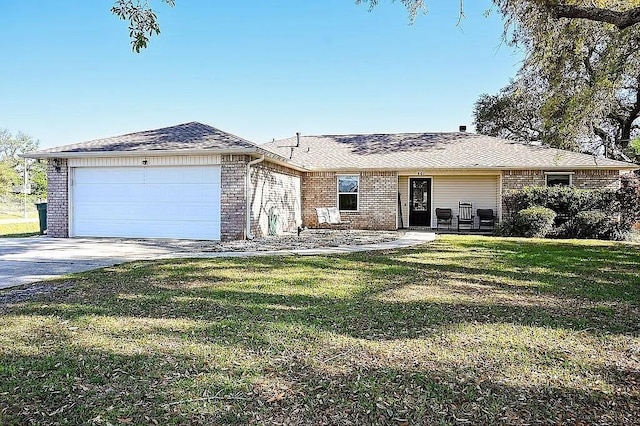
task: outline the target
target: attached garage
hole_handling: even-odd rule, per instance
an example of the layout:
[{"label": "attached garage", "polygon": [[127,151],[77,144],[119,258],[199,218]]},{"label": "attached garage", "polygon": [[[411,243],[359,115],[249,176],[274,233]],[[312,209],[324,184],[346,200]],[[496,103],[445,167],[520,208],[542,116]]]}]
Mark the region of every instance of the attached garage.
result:
[{"label": "attached garage", "polygon": [[70,172],[70,236],[87,237],[179,238],[216,240],[220,239],[221,212],[220,206],[221,192],[221,172],[219,164],[202,166],[179,166],[97,167],[71,167]]},{"label": "attached garage", "polygon": [[[218,240],[227,241],[266,235],[270,233],[295,232],[300,225],[300,167],[290,165],[287,159],[237,136],[197,122],[173,126],[57,147],[31,153],[30,158],[48,159],[47,178],[48,182],[47,235],[58,238],[79,237],[165,238],[174,239]],[[263,220],[266,214],[272,222],[267,223]],[[267,226],[277,222],[278,227]]]}]

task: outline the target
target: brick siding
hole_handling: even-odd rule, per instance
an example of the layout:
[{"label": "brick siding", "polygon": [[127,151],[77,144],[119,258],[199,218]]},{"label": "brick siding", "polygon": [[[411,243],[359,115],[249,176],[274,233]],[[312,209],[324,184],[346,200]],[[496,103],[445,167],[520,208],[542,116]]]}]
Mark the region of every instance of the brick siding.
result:
[{"label": "brick siding", "polygon": [[294,170],[265,161],[253,166],[251,172],[252,195],[251,208],[252,214],[251,231],[254,236],[261,237],[269,234],[269,215],[276,215],[276,234],[281,234],[285,232],[295,232],[301,224],[301,177],[302,173]]},{"label": "brick siding", "polygon": [[54,165],[54,160],[49,160],[47,170],[48,192],[47,217],[47,235],[54,238],[67,238],[69,235],[69,222],[68,213],[69,209],[68,200],[68,168],[66,159],[58,159],[58,164],[59,172]]},{"label": "brick siding", "polygon": [[502,188],[503,192],[508,190],[517,189],[521,189],[527,186],[545,186],[546,184],[544,171],[538,170],[508,170],[502,172]]},{"label": "brick siding", "polygon": [[245,187],[246,166],[251,157],[241,155],[223,155],[221,161],[221,240],[226,241],[244,239],[245,218],[246,204]]},{"label": "brick siding", "polygon": [[[279,232],[295,231],[300,223],[300,173],[287,168],[265,163],[263,166],[257,165],[252,177],[253,188],[262,188],[260,195],[259,208],[253,219],[254,234],[260,236],[268,233],[268,212],[271,207],[275,207],[282,219],[279,223]],[[251,157],[243,155],[223,155],[221,161],[221,237],[223,241],[243,239],[245,230],[245,214],[246,208],[245,185],[246,166]],[[63,159],[58,159],[60,171],[56,171],[52,160],[47,168],[48,188],[48,235],[57,238],[65,238],[69,236],[68,172],[67,161]]]},{"label": "brick siding", "polygon": [[[316,207],[337,207],[337,172],[317,172],[301,173],[288,168],[266,162],[253,166],[251,177],[252,189],[252,231],[257,237],[268,234],[269,212],[276,212],[278,219],[278,232],[294,232],[299,225],[317,227]],[[398,178],[397,172],[379,171],[360,172],[359,199],[359,210],[355,212],[340,212],[344,220],[351,220],[355,229],[391,230],[396,229]],[[246,165],[252,158],[245,155],[223,155],[221,165],[221,240],[226,241],[244,238],[246,202],[245,185]],[[50,160],[47,168],[48,190],[48,235],[55,238],[69,237],[68,165],[66,159],[58,159],[59,172]],[[579,188],[591,189],[608,187],[615,188],[619,186],[620,173],[616,170],[573,170],[573,185]],[[536,170],[510,170],[502,172],[502,191],[530,186],[544,186],[546,182],[544,171]]]},{"label": "brick siding", "polygon": [[[397,210],[398,176],[396,172],[376,171],[359,173],[360,178],[359,185],[359,210],[355,212],[341,211],[342,220],[352,220],[352,228],[359,229],[384,230],[395,230],[397,226]],[[318,227],[315,207],[332,207],[337,206],[337,173],[331,172],[314,172],[303,174],[302,185],[302,218],[304,226]]]},{"label": "brick siding", "polygon": [[573,176],[573,185],[578,188],[585,189],[590,189],[607,188],[618,189],[620,186],[620,171],[616,170],[576,170]]},{"label": "brick siding", "polygon": [[[568,170],[565,172],[573,172],[572,182],[573,186],[583,189],[614,188],[615,189],[619,187],[620,172],[617,170],[605,170],[600,169],[596,170]],[[546,186],[546,181],[545,172],[541,170],[510,170],[502,172],[502,187],[503,191],[514,189],[521,189],[527,186]]]}]

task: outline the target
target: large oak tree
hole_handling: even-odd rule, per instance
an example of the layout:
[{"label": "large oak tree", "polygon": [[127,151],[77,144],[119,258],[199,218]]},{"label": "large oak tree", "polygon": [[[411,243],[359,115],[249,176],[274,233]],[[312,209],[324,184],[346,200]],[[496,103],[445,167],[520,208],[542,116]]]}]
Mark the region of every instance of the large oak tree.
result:
[{"label": "large oak tree", "polygon": [[519,40],[527,46],[528,55],[516,79],[495,95],[482,95],[476,104],[474,113],[477,132],[525,141],[539,141],[552,146],[602,153],[614,158],[623,158],[627,155],[634,156],[629,144],[640,132],[640,42],[637,29],[620,32],[610,24],[603,25],[587,21],[562,20],[553,22],[537,22],[545,27],[545,36],[534,36],[526,26],[519,30]]},{"label": "large oak tree", "polygon": [[[486,95],[478,101],[476,108],[476,122],[478,130],[524,140],[540,140],[550,145],[575,149],[598,145],[610,156],[622,157],[638,128],[637,120],[640,113],[640,27],[640,0],[487,0],[487,7],[496,9],[503,15],[505,22],[505,36],[510,43],[525,47],[527,58],[518,78],[496,96]],[[128,20],[133,49],[137,52],[146,47],[150,37],[160,32],[157,16],[147,0],[116,0],[111,11],[121,19]],[[425,8],[429,0],[397,0],[406,7],[412,20]],[[374,9],[382,0],[353,0],[358,4],[367,4]],[[464,0],[457,0],[460,20],[464,17]],[[172,7],[176,0],[156,0]]]},{"label": "large oak tree", "polygon": [[[611,24],[620,30],[634,26],[640,22],[640,0],[492,0],[493,4],[505,15],[508,25],[520,22],[524,19],[528,19],[527,14],[533,10],[536,14],[542,11],[546,18],[558,19],[562,18],[586,20]],[[129,31],[133,50],[138,52],[147,47],[150,37],[160,33],[160,26],[155,12],[149,0],[115,0],[110,12],[129,23]],[[428,0],[397,0],[407,8],[412,20],[421,10],[426,10]],[[382,0],[353,0],[358,4],[367,4],[372,8],[377,6]],[[464,15],[464,0],[457,0],[459,5],[459,13],[461,19]],[[175,5],[175,0],[157,0],[157,3],[164,3],[172,7]]]}]

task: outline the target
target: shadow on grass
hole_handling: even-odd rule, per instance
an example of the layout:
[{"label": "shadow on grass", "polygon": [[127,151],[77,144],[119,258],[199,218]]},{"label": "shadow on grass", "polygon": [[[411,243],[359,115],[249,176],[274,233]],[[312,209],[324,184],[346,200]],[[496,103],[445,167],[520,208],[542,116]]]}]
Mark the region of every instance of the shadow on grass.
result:
[{"label": "shadow on grass", "polygon": [[[12,312],[21,315],[51,315],[72,320],[93,315],[117,317],[186,318],[215,322],[224,319],[239,324],[254,324],[251,334],[258,336],[265,331],[259,328],[270,321],[284,322],[365,339],[390,339],[423,336],[438,327],[469,323],[484,324],[510,324],[636,336],[640,330],[637,319],[640,284],[636,273],[637,255],[614,246],[595,250],[574,250],[567,256],[546,255],[542,261],[530,260],[521,253],[527,249],[521,242],[492,243],[497,258],[475,267],[472,256],[450,246],[442,251],[438,245],[387,254],[362,254],[338,257],[327,257],[238,259],[225,261],[207,260],[163,261],[151,264],[137,264],[100,270],[84,275],[86,283],[77,285],[83,291],[72,291],[58,303],[18,305]],[[612,258],[632,264],[629,269],[603,270],[602,266]],[[559,267],[569,258],[583,261],[588,257],[589,266],[570,269]],[[394,298],[408,287],[419,293],[416,297]],[[439,290],[426,301],[419,297],[434,289]],[[223,333],[233,341],[235,331],[232,326]],[[453,263],[446,252],[459,254]],[[547,273],[536,272],[543,264]],[[513,280],[521,280],[525,283],[513,284]],[[558,264],[548,264],[555,257]],[[511,259],[504,253],[513,253]]]},{"label": "shadow on grass", "polygon": [[18,233],[0,234],[0,238],[22,238],[38,236],[41,234],[38,232],[20,232]]},{"label": "shadow on grass", "polygon": [[616,389],[615,393],[577,388],[559,381],[552,385],[516,384],[494,378],[490,370],[496,366],[459,366],[421,360],[405,369],[369,362],[366,353],[353,352],[327,361],[310,360],[303,352],[257,360],[258,354],[232,348],[234,357],[214,358],[206,353],[181,353],[167,349],[153,352],[123,353],[124,349],[101,350],[79,346],[68,332],[49,333],[30,338],[32,347],[46,348],[38,353],[22,354],[0,353],[0,390],[6,391],[0,403],[3,424],[83,424],[98,423],[151,424],[274,424],[341,424],[347,421],[353,424],[541,424],[633,424],[640,409],[640,402],[631,380],[638,379],[638,374],[607,365],[592,373]]},{"label": "shadow on grass", "polygon": [[[7,422],[23,423],[34,415],[38,424],[69,418],[83,423],[97,416],[112,421],[132,418],[134,423],[149,423],[145,416],[163,423],[232,422],[337,424],[347,418],[356,423],[462,423],[487,424],[554,423],[629,424],[640,412],[637,394],[638,372],[607,360],[579,367],[550,341],[541,349],[529,348],[524,341],[506,347],[536,358],[526,369],[558,368],[597,380],[605,380],[615,391],[609,393],[556,380],[553,385],[517,384],[500,379],[500,372],[517,362],[505,354],[448,364],[423,357],[398,369],[387,359],[354,345],[342,356],[339,347],[327,349],[324,339],[354,339],[362,345],[390,346],[412,339],[440,339],[455,327],[528,326],[550,330],[582,331],[604,341],[610,336],[638,338],[639,254],[625,245],[590,247],[565,243],[530,243],[517,240],[446,240],[411,250],[329,257],[286,257],[221,260],[175,260],[150,263],[139,262],[77,275],[76,286],[41,299],[7,308],[5,319],[42,318],[89,330],[100,330],[102,320],[109,323],[111,332],[97,331],[96,347],[82,346],[72,333],[52,327],[17,335],[10,340],[18,347],[0,352],[0,391],[11,398],[1,403]],[[241,399],[203,401],[166,407],[161,404],[208,395],[241,395]],[[58,409],[76,399],[80,393],[82,402],[56,414]],[[438,290],[427,300],[420,299],[434,289]],[[469,346],[467,350],[472,355],[479,346]]]}]

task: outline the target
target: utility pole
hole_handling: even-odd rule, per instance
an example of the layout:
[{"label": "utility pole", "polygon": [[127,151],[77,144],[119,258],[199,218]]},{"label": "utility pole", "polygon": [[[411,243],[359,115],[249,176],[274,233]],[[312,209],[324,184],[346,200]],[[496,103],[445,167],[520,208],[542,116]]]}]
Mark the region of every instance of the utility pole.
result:
[{"label": "utility pole", "polygon": [[27,164],[27,160],[28,159],[24,158],[24,165],[23,176],[24,178],[22,191],[23,195],[23,218],[27,220],[27,189],[28,177]]}]

